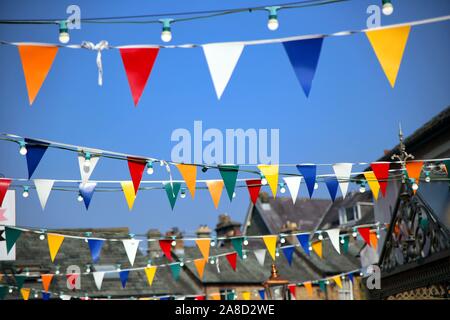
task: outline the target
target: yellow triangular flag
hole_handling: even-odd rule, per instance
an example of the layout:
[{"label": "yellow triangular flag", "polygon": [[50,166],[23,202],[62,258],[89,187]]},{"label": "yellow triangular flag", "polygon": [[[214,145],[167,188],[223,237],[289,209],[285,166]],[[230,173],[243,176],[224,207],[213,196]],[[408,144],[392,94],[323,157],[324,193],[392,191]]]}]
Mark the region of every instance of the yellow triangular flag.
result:
[{"label": "yellow triangular flag", "polygon": [[54,262],[56,256],[64,240],[64,236],[63,235],[53,234],[47,234],[48,245],[52,262]]},{"label": "yellow triangular flag", "polygon": [[313,292],[312,283],[310,282],[307,282],[303,283],[303,284],[307,292],[308,296],[312,297],[313,296]]},{"label": "yellow triangular flag", "polygon": [[365,32],[371,45],[392,87],[394,87],[408,38],[410,32],[411,26],[402,26],[400,27],[388,28],[369,31]]},{"label": "yellow triangular flag", "polygon": [[341,278],[340,276],[336,276],[332,278],[334,281],[339,287],[340,288],[342,289],[342,285]]},{"label": "yellow triangular flag", "polygon": [[197,245],[205,260],[209,258],[210,246],[211,239],[197,239],[196,242]]},{"label": "yellow triangular flag", "polygon": [[316,241],[311,244],[313,250],[321,259],[322,257],[322,241]]},{"label": "yellow triangular flag", "polygon": [[213,293],[211,294],[210,295],[211,299],[214,300],[221,300],[221,294],[219,293]]},{"label": "yellow triangular flag", "polygon": [[157,266],[149,266],[144,269],[146,274],[149,286],[153,286],[152,285],[157,268]]},{"label": "yellow triangular flag", "polygon": [[196,189],[197,166],[194,165],[178,164],[176,165],[182,176],[186,184],[186,185],[189,190],[191,194],[192,198],[194,198]]},{"label": "yellow triangular flag", "polygon": [[279,165],[258,165],[259,169],[266,179],[271,189],[274,199],[276,195],[278,189],[279,169]]},{"label": "yellow triangular flag", "polygon": [[23,298],[23,300],[28,300],[29,298],[31,289],[29,288],[21,288],[20,291]]},{"label": "yellow triangular flag", "polygon": [[193,261],[196,268],[200,279],[203,279],[204,270],[207,260],[205,259],[197,259]]},{"label": "yellow triangular flag", "polygon": [[277,240],[277,236],[275,235],[270,235],[266,236],[263,236],[263,239],[268,251],[271,256],[274,261],[276,257],[276,250]]},{"label": "yellow triangular flag", "polygon": [[132,210],[136,196],[134,189],[134,186],[132,181],[122,181],[121,183],[122,189],[124,194],[130,211]]},{"label": "yellow triangular flag", "polygon": [[373,171],[366,171],[368,172],[364,172],[364,176],[372,192],[374,198],[375,198],[376,201],[378,198],[380,187],[379,183]]},{"label": "yellow triangular flag", "polygon": [[209,180],[211,181],[206,181],[206,184],[208,188],[215,207],[217,210],[221,196],[223,190],[224,184],[223,180]]},{"label": "yellow triangular flag", "polygon": [[250,300],[251,294],[250,292],[246,291],[244,292],[242,292],[242,296],[243,300]]}]

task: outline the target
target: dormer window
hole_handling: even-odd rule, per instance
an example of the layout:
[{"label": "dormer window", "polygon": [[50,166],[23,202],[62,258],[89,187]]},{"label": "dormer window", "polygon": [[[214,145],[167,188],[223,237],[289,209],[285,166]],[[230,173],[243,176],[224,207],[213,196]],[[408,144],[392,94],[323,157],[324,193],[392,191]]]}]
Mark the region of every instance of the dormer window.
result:
[{"label": "dormer window", "polygon": [[339,213],[339,221],[341,225],[349,224],[355,222],[360,221],[361,217],[371,213],[373,213],[373,203],[367,202],[358,202],[353,206],[344,208],[340,208]]}]

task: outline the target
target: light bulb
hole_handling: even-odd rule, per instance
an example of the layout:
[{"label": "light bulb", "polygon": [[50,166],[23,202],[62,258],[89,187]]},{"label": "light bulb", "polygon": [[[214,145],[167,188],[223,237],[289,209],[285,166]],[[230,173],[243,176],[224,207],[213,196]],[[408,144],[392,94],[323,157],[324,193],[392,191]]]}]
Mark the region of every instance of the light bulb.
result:
[{"label": "light bulb", "polygon": [[166,30],[161,33],[161,40],[164,42],[170,42],[172,39],[172,34],[170,30],[168,31]]},{"label": "light bulb", "polygon": [[359,192],[362,193],[366,192],[366,189],[364,185],[361,185],[359,189]]},{"label": "light bulb", "polygon": [[78,202],[82,202],[83,200],[83,198],[81,194],[78,194],[77,199]]},{"label": "light bulb", "polygon": [[235,198],[236,196],[236,192],[233,192],[232,198]]},{"label": "light bulb", "polygon": [[247,255],[245,254],[243,254],[243,259],[247,259]]},{"label": "light bulb", "polygon": [[216,243],[215,242],[213,239],[210,243],[211,247],[214,247]]},{"label": "light bulb", "polygon": [[286,241],[286,239],[285,238],[281,238],[280,241],[280,243],[284,244]]},{"label": "light bulb", "polygon": [[180,196],[182,199],[186,198],[186,191],[183,189],[182,188]]},{"label": "light bulb", "polygon": [[319,185],[316,181],[314,185],[314,190],[317,190],[319,187]]},{"label": "light bulb", "polygon": [[24,141],[20,141],[19,143],[20,149],[19,148],[19,153],[24,156],[25,155],[27,154],[27,150],[26,145]]},{"label": "light bulb", "polygon": [[58,268],[55,272],[56,275],[59,275],[60,273],[59,269]]},{"label": "light bulb", "polygon": [[243,245],[246,246],[247,246],[249,242],[248,241],[246,238],[243,242]]},{"label": "light bulb", "polygon": [[86,272],[86,273],[90,273],[91,271],[90,267],[88,266],[87,265]]},{"label": "light bulb", "polygon": [[390,0],[383,0],[382,3],[382,11],[384,15],[388,15],[387,16],[392,14],[394,10],[394,8]]},{"label": "light bulb", "polygon": [[214,259],[211,259],[210,264],[214,264],[215,263]]},{"label": "light bulb", "polygon": [[280,7],[278,6],[272,6],[270,7],[266,7],[265,9],[269,11],[269,14],[267,26],[269,30],[274,31],[278,29],[279,25],[277,13],[278,9],[280,9]]},{"label": "light bulb", "polygon": [[262,176],[261,179],[261,183],[263,186],[267,185],[268,182],[266,178],[264,177],[266,176]]},{"label": "light bulb", "polygon": [[282,184],[280,188],[280,193],[284,194],[286,191],[285,184]]},{"label": "light bulb", "polygon": [[309,251],[312,251],[312,246],[309,246],[308,250],[309,248]]},{"label": "light bulb", "polygon": [[59,25],[59,41],[64,44],[68,43],[70,40],[70,36],[68,32],[67,23],[66,21],[61,21]]},{"label": "light bulb", "polygon": [[36,292],[34,295],[34,298],[38,298],[38,294]]},{"label": "light bulb", "polygon": [[153,162],[152,161],[148,161],[147,164],[147,174],[152,175],[154,172],[153,166]]},{"label": "light bulb", "polygon": [[428,184],[431,180],[430,176],[428,174],[425,179],[425,180]]},{"label": "light bulb", "polygon": [[172,246],[176,246],[176,242],[174,239],[171,243]]},{"label": "light bulb", "polygon": [[13,289],[11,288],[9,288],[8,292],[11,293],[13,292]]},{"label": "light bulb", "polygon": [[418,190],[418,188],[419,188],[417,183],[413,183],[412,188],[414,191]]},{"label": "light bulb", "polygon": [[180,262],[180,267],[183,267],[184,266],[184,262]]},{"label": "light bulb", "polygon": [[40,241],[45,240],[45,235],[43,234],[42,233],[39,237],[39,239],[42,240]]},{"label": "light bulb", "polygon": [[341,244],[345,244],[345,240],[343,239],[341,239],[340,242]]},{"label": "light bulb", "polygon": [[353,232],[352,235],[355,239],[357,237],[357,233],[355,232]]},{"label": "light bulb", "polygon": [[280,256],[278,255],[280,255],[278,251],[277,250],[275,256],[278,257]]},{"label": "light bulb", "polygon": [[83,167],[86,172],[89,172],[91,164],[90,160],[91,158],[91,156],[89,152],[86,152],[85,155],[85,160],[83,164]]},{"label": "light bulb", "polygon": [[323,240],[323,235],[321,234],[319,234],[318,238],[319,240]]},{"label": "light bulb", "polygon": [[24,186],[24,189],[22,195],[24,198],[28,198],[29,196],[29,188],[28,186]]}]

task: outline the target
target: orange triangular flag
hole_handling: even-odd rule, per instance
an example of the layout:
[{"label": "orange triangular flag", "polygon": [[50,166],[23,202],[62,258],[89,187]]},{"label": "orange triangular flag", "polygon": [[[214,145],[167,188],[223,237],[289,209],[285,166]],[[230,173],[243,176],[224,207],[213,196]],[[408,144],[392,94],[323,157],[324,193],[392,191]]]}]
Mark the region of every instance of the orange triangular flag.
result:
[{"label": "orange triangular flag", "polygon": [[[406,164],[406,168],[408,176],[410,179],[414,179],[415,182],[418,186],[420,179],[420,177],[423,165],[423,161],[417,161],[415,162],[407,162]],[[414,194],[416,191],[417,190],[413,190]]]},{"label": "orange triangular flag", "polygon": [[21,288],[20,290],[23,300],[28,300],[29,298],[31,289],[29,288]]},{"label": "orange triangular flag", "polygon": [[205,260],[209,258],[210,247],[210,244],[211,240],[209,239],[197,239],[196,242],[197,245]]},{"label": "orange triangular flag", "polygon": [[48,234],[47,236],[49,249],[51,258],[51,261],[54,262],[54,260],[58,252],[61,245],[64,240],[64,236],[63,235],[53,234]]},{"label": "orange triangular flag", "polygon": [[321,258],[322,258],[322,241],[317,241],[311,244],[311,245],[314,252]]},{"label": "orange triangular flag", "polygon": [[370,245],[375,249],[377,249],[378,240],[376,232],[371,232],[370,235]]},{"label": "orange triangular flag", "polygon": [[215,207],[217,210],[221,196],[223,190],[224,184],[223,180],[209,180],[211,181],[206,181],[206,184],[208,188]]},{"label": "orange triangular flag", "polygon": [[204,271],[205,266],[207,261],[206,259],[197,259],[193,261],[196,268],[200,279],[203,279]]},{"label": "orange triangular flag", "polygon": [[178,164],[176,165],[182,176],[185,182],[187,187],[189,190],[191,194],[192,198],[194,198],[196,189],[196,188],[197,166],[194,165]]},{"label": "orange triangular flag", "polygon": [[52,274],[41,274],[42,284],[44,291],[48,292],[50,284],[52,280],[54,275]]},{"label": "orange triangular flag", "polygon": [[313,292],[312,283],[310,282],[307,282],[303,283],[303,284],[307,292],[308,296],[312,297],[313,296]]},{"label": "orange triangular flag", "polygon": [[28,93],[30,106],[32,105],[48,73],[56,56],[59,47],[52,46],[32,45],[19,45],[18,48],[21,60]]}]

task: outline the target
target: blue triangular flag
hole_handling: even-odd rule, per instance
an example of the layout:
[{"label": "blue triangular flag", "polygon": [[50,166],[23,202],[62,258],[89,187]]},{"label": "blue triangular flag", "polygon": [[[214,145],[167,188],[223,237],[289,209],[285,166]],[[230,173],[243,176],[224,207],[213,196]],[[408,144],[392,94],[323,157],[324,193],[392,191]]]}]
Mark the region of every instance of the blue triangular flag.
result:
[{"label": "blue triangular flag", "polygon": [[96,239],[88,239],[88,243],[90,250],[93,262],[97,262],[100,257],[100,253],[104,242],[104,240]]},{"label": "blue triangular flag", "polygon": [[81,183],[79,186],[79,191],[84,201],[86,209],[90,208],[89,207],[90,202],[92,198],[94,191],[96,187],[97,183],[89,182],[85,183]]},{"label": "blue triangular flag", "polygon": [[348,276],[349,280],[353,283],[354,277],[353,273],[349,273]]},{"label": "blue triangular flag", "polygon": [[316,70],[321,51],[323,40],[323,38],[316,38],[312,39],[299,40],[283,42],[284,47],[293,68],[307,98],[309,95]]},{"label": "blue triangular flag", "polygon": [[300,243],[306,254],[310,255],[309,244],[309,234],[301,234],[297,235],[298,240]]},{"label": "blue triangular flag", "polygon": [[336,196],[339,185],[339,183],[336,177],[334,176],[330,177],[326,177],[324,180],[328,189],[332,201],[335,201]]},{"label": "blue triangular flag", "polygon": [[282,247],[283,252],[290,266],[292,263],[292,259],[294,250],[294,246],[288,246],[286,247]]},{"label": "blue triangular flag", "polygon": [[176,282],[179,279],[180,271],[181,270],[180,263],[173,263],[169,265],[173,276]]},{"label": "blue triangular flag", "polygon": [[46,151],[49,145],[48,143],[45,143],[31,139],[26,138],[25,140],[27,151],[26,156],[28,171],[28,178],[30,179]]},{"label": "blue triangular flag", "polygon": [[258,290],[258,292],[262,300],[265,300],[265,289],[262,289]]},{"label": "blue triangular flag", "polygon": [[129,270],[122,270],[124,271],[120,271],[119,274],[122,286],[123,289],[124,287],[125,289],[126,285],[128,278],[129,274]]},{"label": "blue triangular flag", "polygon": [[42,298],[45,302],[46,301],[50,299],[50,293],[46,292],[42,292]]},{"label": "blue triangular flag", "polygon": [[316,180],[316,165],[312,164],[306,164],[302,165],[298,165],[296,166],[301,175],[303,176],[308,189],[309,194],[310,198],[311,198],[314,191],[314,187]]},{"label": "blue triangular flag", "polygon": [[[180,190],[181,184],[182,183],[177,182],[173,182],[171,183],[165,183],[163,184],[167,194],[172,210],[173,210],[174,207],[176,202],[177,196]],[[173,184],[173,188],[172,186]]]},{"label": "blue triangular flag", "polygon": [[163,297],[160,297],[159,300],[167,300],[171,299],[167,296]]}]

